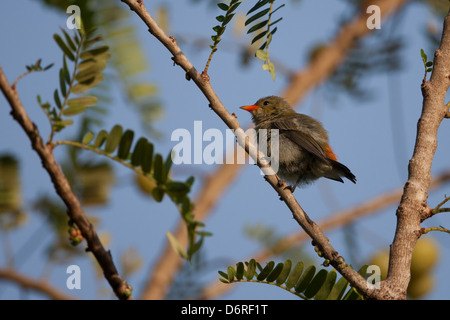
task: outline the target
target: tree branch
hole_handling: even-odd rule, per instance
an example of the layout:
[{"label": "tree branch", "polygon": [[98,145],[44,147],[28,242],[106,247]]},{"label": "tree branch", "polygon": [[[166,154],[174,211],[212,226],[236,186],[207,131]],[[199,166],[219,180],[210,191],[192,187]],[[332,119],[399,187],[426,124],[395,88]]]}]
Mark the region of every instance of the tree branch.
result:
[{"label": "tree branch", "polygon": [[56,192],[66,205],[67,209],[67,213],[71,220],[77,225],[87,242],[88,250],[93,253],[104,273],[104,275],[117,296],[121,299],[127,299],[131,298],[131,289],[119,275],[113,262],[110,252],[105,250],[94,228],[85,215],[78,199],[72,191],[68,181],[61,170],[54,157],[52,148],[48,145],[44,143],[36,125],[30,119],[24,108],[16,90],[11,87],[1,67],[0,68],[0,87],[12,110],[11,114],[24,130],[30,140],[32,148],[36,151],[41,161],[44,168],[50,177]]},{"label": "tree branch", "polygon": [[24,275],[17,272],[11,268],[4,269],[0,268],[0,279],[7,280],[19,284],[21,287],[38,291],[47,295],[52,299],[57,300],[72,300],[76,299],[76,298],[65,293],[54,287],[49,283],[45,280],[40,279],[36,280],[30,277]]},{"label": "tree branch", "polygon": [[[286,98],[295,107],[308,91],[322,83],[341,64],[345,57],[356,41],[372,32],[366,25],[367,14],[361,12],[351,21],[343,26],[335,38],[323,49],[319,52],[315,60],[311,61],[309,65],[295,73],[291,81],[281,95]],[[231,164],[219,165],[215,171],[208,175],[195,201],[194,214],[201,221],[215,206],[226,190],[233,182],[244,167],[235,161]],[[181,265],[182,261],[167,242],[154,269],[146,284],[141,297],[145,299],[163,299],[174,275]],[[382,0],[374,3],[380,6],[382,16],[384,20],[399,10],[408,0]],[[181,245],[186,246],[187,242],[185,226],[181,221],[173,232],[174,235]],[[235,157],[234,149],[227,153]]]},{"label": "tree branch", "polygon": [[149,32],[156,38],[170,51],[173,56],[172,60],[186,72],[188,78],[193,80],[209,102],[209,106],[222,120],[230,129],[233,129],[239,143],[254,160],[258,167],[262,169],[265,174],[265,179],[277,192],[290,210],[294,218],[303,229],[313,240],[325,259],[329,260],[331,265],[337,269],[350,283],[354,287],[360,292],[368,297],[374,295],[374,290],[368,288],[366,280],[354,270],[346,264],[343,258],[336,252],[318,226],[312,221],[309,218],[298,203],[285,183],[281,184],[262,153],[257,151],[256,147],[246,139],[246,135],[234,115],[230,114],[221,102],[210,84],[208,75],[204,74],[200,75],[180,49],[177,44],[174,38],[166,35],[147,11],[142,1],[126,0],[120,0],[129,6],[131,10],[137,14],[149,28]]},{"label": "tree branch", "polygon": [[396,213],[397,217],[397,226],[395,236],[390,249],[390,260],[387,278],[384,284],[386,290],[384,298],[389,299],[405,298],[410,278],[410,267],[413,250],[416,242],[422,233],[420,223],[428,214],[427,199],[431,181],[431,168],[433,159],[437,146],[437,134],[440,124],[444,118],[447,111],[444,107],[444,100],[450,84],[450,10],[445,19],[441,41],[439,49],[435,52],[434,61],[434,66],[430,80],[422,83],[423,106],[421,116],[418,122],[416,140],[413,155],[409,163],[408,180],[404,187],[404,192],[399,206]]},{"label": "tree branch", "polygon": [[[403,188],[397,188],[397,189],[389,191],[350,208],[334,213],[328,218],[318,223],[320,227],[323,231],[330,230],[353,223],[359,219],[369,216],[399,202],[403,193]],[[265,249],[250,256],[246,259],[239,259],[242,261],[246,260],[248,261],[252,258],[259,262],[267,261],[273,255],[282,253],[294,245],[298,245],[309,239],[308,235],[301,231],[297,231],[280,239],[272,248]],[[225,293],[234,286],[217,281],[216,281],[204,287],[198,299],[212,299]],[[450,171],[445,171],[434,178],[431,183],[430,190],[435,189],[450,181]]]}]

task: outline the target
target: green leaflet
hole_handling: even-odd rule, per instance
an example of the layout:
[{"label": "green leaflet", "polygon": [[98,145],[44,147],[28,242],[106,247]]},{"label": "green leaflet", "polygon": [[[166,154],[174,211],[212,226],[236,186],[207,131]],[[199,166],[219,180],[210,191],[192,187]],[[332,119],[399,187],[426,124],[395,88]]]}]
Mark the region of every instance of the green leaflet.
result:
[{"label": "green leaflet", "polygon": [[68,107],[68,108],[64,110],[62,114],[65,116],[74,116],[79,114],[85,111],[86,107],[82,105],[75,105],[77,106]]},{"label": "green leaflet", "polygon": [[172,157],[172,153],[170,153],[167,157],[164,163],[163,181],[164,183],[167,181],[168,181],[169,176],[172,164],[173,164]]},{"label": "green leaflet", "polygon": [[97,97],[93,96],[85,96],[83,97],[75,98],[68,100],[68,106],[71,107],[80,106],[87,107],[92,106],[97,104]]},{"label": "green leaflet", "polygon": [[227,4],[223,3],[218,3],[217,6],[224,11],[227,11],[229,7]]},{"label": "green leaflet", "polygon": [[83,138],[82,141],[82,143],[87,145],[88,144],[91,142],[94,137],[94,134],[91,132],[87,132]]},{"label": "green leaflet", "polygon": [[53,37],[55,41],[60,48],[69,59],[73,61],[75,60],[75,56],[72,51],[66,44],[63,40],[58,34],[54,34]]},{"label": "green leaflet", "polygon": [[166,183],[166,184],[168,192],[169,192],[178,197],[183,196],[190,192],[190,187],[185,184],[187,183],[170,181]]},{"label": "green leaflet", "polygon": [[65,83],[69,85],[71,81],[71,79],[67,63],[67,61],[64,56],[63,59],[63,67],[62,67],[64,79]]},{"label": "green leaflet", "polygon": [[294,287],[297,283],[303,271],[304,265],[305,264],[301,261],[299,261],[296,265],[291,273],[288,278],[286,284],[287,289],[290,289]]},{"label": "green leaflet", "polygon": [[59,72],[59,76],[60,88],[62,95],[62,96],[66,96],[67,95],[66,82],[66,72],[68,75],[68,71],[63,68],[61,68]]},{"label": "green leaflet", "polygon": [[[257,35],[252,39],[251,44],[252,44],[259,40],[267,34],[268,32],[269,31],[265,30],[263,31]],[[266,58],[264,59],[263,60],[260,56],[256,55],[259,59],[264,61],[267,60],[268,55],[267,54],[266,52],[261,49],[258,49],[257,52],[260,51],[264,52]]]},{"label": "green leaflet", "polygon": [[55,120],[53,124],[54,128],[55,131],[58,132],[60,131],[66,127],[73,124],[73,120],[69,119],[67,120]]},{"label": "green leaflet", "polygon": [[61,101],[59,96],[58,91],[56,88],[54,92],[54,97],[55,103],[59,110],[60,108],[61,110],[62,106]]},{"label": "green leaflet", "polygon": [[111,130],[106,140],[105,147],[105,152],[110,153],[112,153],[117,147],[122,137],[122,133],[123,129],[120,125],[115,125]]},{"label": "green leaflet", "polygon": [[65,116],[74,116],[79,114],[85,111],[86,108],[97,104],[97,97],[93,96],[88,96],[84,97],[74,98],[67,101],[68,108],[64,109],[63,110],[62,114]]},{"label": "green leaflet", "polygon": [[[143,146],[141,158],[141,166],[142,170],[144,173],[148,173],[152,170],[153,158],[153,144],[152,144],[147,141],[147,143]],[[155,176],[154,174],[154,178],[158,181]],[[158,156],[162,158],[160,155],[156,155]]]},{"label": "green leaflet", "polygon": [[283,269],[284,265],[283,263],[278,263],[275,267],[270,273],[267,277],[266,281],[267,280],[269,282],[274,282],[279,276]]},{"label": "green leaflet", "polygon": [[328,274],[328,271],[324,269],[321,269],[308,284],[306,288],[304,293],[307,298],[313,298],[319,291],[325,282],[326,279]]},{"label": "green leaflet", "polygon": [[[203,234],[197,242],[195,242],[194,240],[193,245],[190,245],[188,251],[188,255],[189,257],[196,253],[201,247],[202,243],[203,245],[204,236]],[[205,233],[205,235],[207,234],[207,236],[211,235],[210,233]],[[198,233],[196,232],[196,234],[200,234]]]},{"label": "green leaflet", "polygon": [[89,59],[98,59],[100,60],[109,59],[109,56],[107,55],[101,55],[108,52],[109,48],[108,46],[102,46],[96,48],[85,51],[81,53],[80,58],[84,60]]},{"label": "green leaflet", "polygon": [[247,31],[247,33],[251,33],[255,31],[260,29],[268,24],[269,21],[267,20],[260,22],[252,27]]},{"label": "green leaflet", "polygon": [[420,54],[424,65],[425,71],[424,80],[426,80],[427,74],[428,73],[433,71],[432,65],[433,67],[433,61],[428,61],[428,59],[427,55],[422,48],[421,50],[420,48]]},{"label": "green leaflet", "polygon": [[280,274],[276,279],[277,286],[278,285],[280,285],[284,283],[287,279],[291,270],[292,265],[292,261],[288,259],[285,262],[283,265],[283,269],[281,270]]},{"label": "green leaflet", "polygon": [[[163,199],[165,192],[162,188],[158,187],[157,187],[152,190],[152,195],[155,201],[157,202],[161,202]],[[181,256],[185,257],[187,256],[183,255]]]},{"label": "green leaflet", "polygon": [[259,12],[246,20],[244,25],[246,26],[251,23],[257,19],[258,19],[267,14],[270,10],[270,7]]},{"label": "green leaflet", "polygon": [[155,156],[154,163],[154,177],[157,182],[162,183],[163,183],[164,172],[163,161],[162,156],[158,154]]},{"label": "green leaflet", "polygon": [[93,146],[94,148],[98,148],[102,146],[104,142],[105,142],[108,135],[107,131],[103,130],[101,130],[98,134],[95,141]]},{"label": "green leaflet", "polygon": [[131,164],[135,167],[139,167],[143,161],[143,151],[146,146],[147,142],[148,143],[147,139],[142,137],[142,138],[139,139],[134,148],[133,155],[132,153],[131,160]]},{"label": "green leaflet", "polygon": [[79,68],[80,71],[75,75],[75,79],[80,83],[85,83],[90,81],[88,80],[94,79],[100,72],[106,68],[106,63],[107,62],[103,61],[98,62],[94,60],[90,60],[89,62],[84,65]]},{"label": "green leaflet", "polygon": [[251,259],[249,263],[248,263],[246,275],[247,280],[251,280],[253,277],[255,273],[256,267],[256,261],[253,259]]},{"label": "green leaflet", "polygon": [[83,93],[83,92],[88,90],[94,87],[102,81],[103,81],[103,74],[99,73],[93,77],[81,82],[81,81],[74,85],[72,89],[72,93],[77,94]]},{"label": "green leaflet", "polygon": [[134,132],[130,130],[128,130],[121,136],[118,152],[118,157],[121,159],[126,159],[128,156],[130,151],[134,136]]},{"label": "green leaflet", "polygon": [[272,0],[258,0],[258,2],[247,12],[247,16],[248,15],[253,12],[257,10],[263,6],[271,1]]},{"label": "green leaflet", "polygon": [[63,32],[66,42],[72,51],[76,51],[77,48],[70,36],[65,30],[61,28],[62,33]]},{"label": "green leaflet", "polygon": [[274,261],[269,261],[271,262],[267,263],[266,267],[264,267],[262,271],[258,274],[257,279],[259,281],[265,280],[274,267],[275,263]]},{"label": "green leaflet", "polygon": [[263,61],[266,61],[268,58],[268,56],[266,52],[260,49],[258,50],[257,50],[255,54],[257,58]]},{"label": "green leaflet", "polygon": [[340,300],[343,296],[348,286],[348,281],[344,278],[342,276],[332,288],[329,294],[326,299],[329,300]]},{"label": "green leaflet", "polygon": [[335,284],[337,277],[337,273],[333,268],[331,271],[326,274],[326,278],[317,292],[314,296],[315,301],[316,300],[326,300],[329,295]]},{"label": "green leaflet", "polygon": [[221,271],[218,271],[219,275],[223,276],[221,277],[223,278],[219,278],[220,281],[224,283],[231,283],[228,281],[228,277],[227,274]]},{"label": "green leaflet", "polygon": [[299,293],[299,292],[303,292],[306,289],[313,278],[315,273],[316,267],[312,265],[305,269],[305,270],[295,287],[295,291]]},{"label": "green leaflet", "polygon": [[174,250],[179,253],[181,257],[187,258],[187,256],[185,252],[182,247],[177,240],[171,233],[167,231],[166,233],[167,239],[168,237],[169,242]]},{"label": "green leaflet", "polygon": [[137,84],[132,85],[129,87],[129,91],[130,95],[140,99],[150,95],[154,95],[156,94],[158,90],[156,86],[154,84],[150,83],[139,83]]},{"label": "green leaflet", "polygon": [[237,263],[236,274],[236,279],[238,280],[242,280],[244,275],[244,264],[243,262],[239,262]]},{"label": "green leaflet", "polygon": [[230,267],[227,268],[227,273],[228,281],[231,282],[232,282],[235,276],[236,272],[234,268],[230,266]]}]

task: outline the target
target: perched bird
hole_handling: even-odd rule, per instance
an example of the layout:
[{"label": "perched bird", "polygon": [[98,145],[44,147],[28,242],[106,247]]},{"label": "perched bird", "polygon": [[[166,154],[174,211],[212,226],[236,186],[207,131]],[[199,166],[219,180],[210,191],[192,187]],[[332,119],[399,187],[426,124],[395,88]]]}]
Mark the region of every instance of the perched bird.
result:
[{"label": "perched bird", "polygon": [[318,121],[306,115],[297,113],[292,108],[283,98],[275,96],[269,96],[258,100],[254,105],[248,105],[240,108],[251,113],[257,135],[259,129],[267,129],[267,156],[271,156],[270,152],[271,148],[271,138],[270,129],[279,129],[279,161],[278,176],[287,182],[292,184],[290,187],[293,192],[298,185],[307,184],[321,177],[343,182],[342,177],[344,177],[356,184],[356,177],[346,166],[338,162],[336,157],[328,143],[328,136],[327,132]]}]

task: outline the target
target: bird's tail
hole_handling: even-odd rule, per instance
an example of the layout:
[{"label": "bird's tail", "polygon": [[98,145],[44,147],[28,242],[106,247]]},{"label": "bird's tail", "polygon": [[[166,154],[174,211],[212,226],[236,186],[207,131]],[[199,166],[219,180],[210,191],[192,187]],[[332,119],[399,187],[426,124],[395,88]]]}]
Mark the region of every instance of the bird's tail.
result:
[{"label": "bird's tail", "polygon": [[338,181],[343,182],[342,178],[340,177],[344,177],[346,178],[354,183],[356,183],[356,178],[354,174],[344,165],[338,162],[331,159],[329,159],[330,163],[333,167],[337,173],[326,177],[327,178]]}]

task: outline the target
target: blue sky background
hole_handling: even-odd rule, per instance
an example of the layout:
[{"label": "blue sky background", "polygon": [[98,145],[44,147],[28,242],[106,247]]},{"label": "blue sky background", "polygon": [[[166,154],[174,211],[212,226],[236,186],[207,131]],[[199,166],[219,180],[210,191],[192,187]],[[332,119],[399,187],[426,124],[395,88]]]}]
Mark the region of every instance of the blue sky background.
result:
[{"label": "blue sky background", "polygon": [[[294,196],[314,221],[325,219],[335,211],[355,205],[387,191],[403,186],[407,176],[407,166],[414,147],[417,120],[420,116],[422,101],[420,86],[424,71],[419,52],[423,47],[431,60],[433,53],[424,36],[424,28],[433,18],[424,5],[415,2],[405,10],[394,32],[404,40],[406,46],[402,52],[403,71],[393,74],[379,74],[365,78],[363,83],[372,95],[366,100],[354,100],[342,93],[335,99],[326,99],[326,87],[311,91],[303,101],[299,110],[320,120],[329,133],[331,144],[340,161],[351,169],[358,181],[356,185],[347,182],[342,184],[322,179],[310,186],[296,191]],[[216,271],[246,259],[259,250],[260,244],[246,236],[243,227],[255,224],[273,227],[279,235],[289,234],[299,229],[288,209],[264,180],[255,166],[247,166],[227,191],[207,220],[205,229],[215,234],[204,242],[203,258],[212,263],[201,279],[208,283],[218,277]],[[47,72],[33,74],[21,80],[18,89],[24,106],[45,137],[49,134],[48,121],[35,100],[38,93],[46,100],[52,100],[53,89],[57,87],[61,55],[52,37],[65,23],[68,16],[42,6],[40,1],[5,1],[0,12],[0,64],[10,82],[25,71],[25,66],[42,57],[44,66],[55,61],[55,66]],[[159,205],[137,192],[130,170],[115,164],[117,182],[107,206],[86,209],[87,214],[98,216],[102,222],[97,229],[100,234],[108,233],[110,240],[108,246],[117,263],[121,254],[132,246],[143,258],[143,266],[138,273],[127,280],[134,288],[134,296],[138,297],[148,274],[166,241],[165,232],[177,225],[179,215],[173,204],[166,199]],[[168,51],[148,33],[146,28],[137,16],[133,18],[139,30],[141,43],[148,55],[151,70],[145,78],[158,84],[160,97],[164,105],[165,117],[155,125],[163,134],[163,140],[155,142],[156,151],[166,155],[176,143],[170,141],[170,133],[177,128],[193,129],[194,121],[202,120],[204,129],[217,128],[225,132],[226,126],[208,107],[206,99],[192,82],[186,82],[182,69],[173,66]],[[309,50],[313,45],[332,39],[345,6],[345,1],[303,1],[295,4],[290,1],[279,12],[283,19],[273,40],[270,52],[273,59],[296,71],[306,64]],[[230,112],[235,112],[242,126],[249,126],[250,116],[238,106],[252,103],[262,96],[280,94],[288,81],[278,72],[275,83],[256,58],[245,70],[239,63],[238,55],[219,48],[209,69],[212,86]],[[3,96],[0,100],[0,153],[11,152],[20,159],[23,194],[25,206],[43,192],[52,192],[52,185],[37,156],[31,149],[28,138],[9,114],[10,109]],[[164,2],[168,6],[172,34],[209,39],[219,10],[202,3],[179,1],[145,1],[150,14]],[[75,296],[88,299],[97,297],[98,290],[103,287],[110,294],[106,281],[95,279],[90,256],[51,268],[49,278],[54,286]],[[24,246],[34,233],[38,243],[31,252],[23,253],[18,271],[33,277],[39,277],[46,270],[43,255],[53,236],[40,215],[31,212],[24,226],[9,235],[15,251]],[[358,221],[352,229],[357,243],[359,262],[369,258],[378,249],[387,248],[392,241],[395,229],[395,205],[375,215]],[[111,87],[112,100],[104,126],[108,131],[116,122],[136,132],[136,136],[144,135],[138,114],[127,105],[118,87]],[[436,288],[427,298],[448,300],[450,280],[445,266],[449,264],[449,239],[447,234],[431,233],[440,245],[440,262],[436,269]],[[253,284],[239,284],[222,299],[296,299],[293,295],[273,286]],[[432,169],[433,175],[448,169],[450,152],[446,140],[450,133],[449,125],[444,120],[439,131],[438,147]],[[192,174],[196,175],[192,199],[201,185],[201,175],[212,171],[215,167],[206,165],[193,165],[173,169],[181,179]],[[74,263],[80,265],[82,272],[82,289],[75,292],[66,289],[66,266]],[[16,286],[0,282],[0,299],[46,298],[33,292],[23,295]],[[345,239],[348,228],[326,232],[332,244],[350,263]],[[202,70],[209,55],[208,50],[197,50],[187,45],[183,51],[198,70]],[[448,193],[448,184],[429,194],[429,205],[434,208]],[[423,226],[450,226],[446,213],[424,222]],[[233,46],[231,29],[226,31],[222,45]],[[316,257],[312,246],[306,246],[305,251],[312,257]],[[64,152],[60,146],[55,153],[57,157],[64,157]],[[0,249],[0,265],[5,265],[5,256]],[[72,129],[67,129],[59,138],[69,137]],[[247,3],[241,10],[249,8]]]}]

